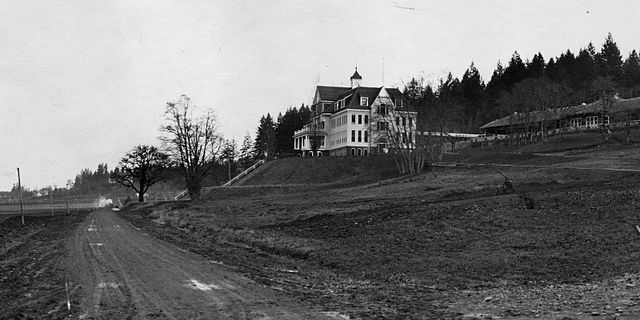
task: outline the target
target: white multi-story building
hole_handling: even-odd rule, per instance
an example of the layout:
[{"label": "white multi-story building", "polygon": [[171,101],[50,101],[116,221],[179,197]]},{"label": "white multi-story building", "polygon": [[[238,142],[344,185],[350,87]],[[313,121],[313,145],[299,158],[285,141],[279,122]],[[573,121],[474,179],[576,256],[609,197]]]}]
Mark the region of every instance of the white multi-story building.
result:
[{"label": "white multi-story building", "polygon": [[[302,156],[363,156],[380,153],[385,153],[399,142],[411,145],[415,144],[416,112],[409,111],[406,99],[398,88],[372,87],[366,87],[360,86],[362,78],[358,73],[357,69],[351,77],[351,87],[317,86],[315,95],[311,109],[313,113],[312,120],[301,129],[294,133],[294,150]],[[390,142],[390,133],[402,138]]]}]

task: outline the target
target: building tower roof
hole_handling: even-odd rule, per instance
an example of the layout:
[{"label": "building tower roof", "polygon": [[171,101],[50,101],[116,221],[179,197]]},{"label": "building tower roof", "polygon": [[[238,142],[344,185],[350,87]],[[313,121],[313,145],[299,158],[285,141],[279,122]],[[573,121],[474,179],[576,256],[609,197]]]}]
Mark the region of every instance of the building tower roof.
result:
[{"label": "building tower roof", "polygon": [[356,79],[361,80],[362,78],[359,74],[357,70],[357,66],[353,75],[352,75],[350,79]]}]

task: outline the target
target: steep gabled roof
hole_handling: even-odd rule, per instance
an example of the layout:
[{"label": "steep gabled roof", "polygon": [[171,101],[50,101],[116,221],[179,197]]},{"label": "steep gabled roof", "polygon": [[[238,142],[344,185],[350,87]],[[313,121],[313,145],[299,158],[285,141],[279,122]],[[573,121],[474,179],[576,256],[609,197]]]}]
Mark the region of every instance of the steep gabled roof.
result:
[{"label": "steep gabled roof", "polygon": [[412,106],[409,105],[408,101],[405,97],[403,93],[397,88],[386,88],[386,90],[389,95],[390,99],[392,99],[393,103],[396,104],[398,100],[399,99],[403,100],[403,104],[404,108],[408,111],[414,111],[412,107]]},{"label": "steep gabled roof", "polygon": [[[378,95],[382,87],[358,87],[353,89],[352,95],[347,99],[346,104],[346,108],[351,109],[369,109],[371,105],[374,101]],[[361,97],[368,97],[368,106],[361,106],[360,103]]]},{"label": "steep gabled roof", "polygon": [[317,86],[317,91],[320,97],[320,100],[331,101],[337,101],[339,98],[339,96],[348,91],[352,89],[349,87],[324,86]]},{"label": "steep gabled roof", "polygon": [[398,98],[402,98],[404,97],[400,90],[397,88],[386,88],[386,90],[392,100],[394,101]]},{"label": "steep gabled roof", "polygon": [[351,77],[350,79],[357,79],[361,80],[362,78],[357,71],[357,67],[354,73]]}]

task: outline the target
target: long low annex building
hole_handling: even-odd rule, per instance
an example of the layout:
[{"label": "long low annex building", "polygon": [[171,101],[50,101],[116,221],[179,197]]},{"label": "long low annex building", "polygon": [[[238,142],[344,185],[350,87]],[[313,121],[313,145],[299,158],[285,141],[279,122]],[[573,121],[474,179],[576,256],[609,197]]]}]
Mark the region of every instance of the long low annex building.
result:
[{"label": "long low annex building", "polygon": [[604,127],[612,127],[635,126],[640,125],[640,97],[624,99],[615,96],[606,106],[601,99],[592,103],[525,113],[519,113],[515,112],[502,118],[490,122],[480,127],[486,136],[504,135],[528,132],[560,132],[583,131],[597,129]]}]

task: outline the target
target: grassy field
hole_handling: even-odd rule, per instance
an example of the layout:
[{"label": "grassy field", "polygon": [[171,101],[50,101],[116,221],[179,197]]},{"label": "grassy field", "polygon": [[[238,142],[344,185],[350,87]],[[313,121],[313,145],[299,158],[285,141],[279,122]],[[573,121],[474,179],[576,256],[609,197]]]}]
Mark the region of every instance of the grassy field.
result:
[{"label": "grassy field", "polygon": [[[639,294],[629,288],[640,284],[637,271],[640,267],[640,235],[636,229],[640,222],[638,207],[640,203],[640,173],[577,169],[567,169],[574,164],[623,168],[638,165],[635,147],[610,144],[570,156],[566,153],[536,156],[508,151],[480,150],[449,156],[451,161],[510,163],[517,166],[496,168],[491,166],[438,168],[418,176],[345,183],[247,186],[209,192],[206,201],[197,204],[169,203],[121,214],[157,236],[235,268],[270,286],[289,293],[312,304],[338,310],[354,318],[371,319],[515,318],[579,319],[603,316],[631,319],[640,317]],[[497,194],[504,179],[497,170],[514,180],[514,194]],[[617,156],[602,163],[603,148],[616,151]],[[543,163],[545,168],[517,167]]]},{"label": "grassy field", "polygon": [[268,162],[259,168],[246,179],[242,179],[238,185],[254,186],[259,185],[311,184],[338,183],[344,185],[378,181],[397,176],[393,159],[389,156],[376,156],[374,157],[320,157],[286,158]]}]

